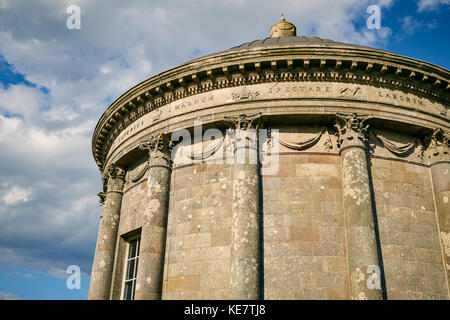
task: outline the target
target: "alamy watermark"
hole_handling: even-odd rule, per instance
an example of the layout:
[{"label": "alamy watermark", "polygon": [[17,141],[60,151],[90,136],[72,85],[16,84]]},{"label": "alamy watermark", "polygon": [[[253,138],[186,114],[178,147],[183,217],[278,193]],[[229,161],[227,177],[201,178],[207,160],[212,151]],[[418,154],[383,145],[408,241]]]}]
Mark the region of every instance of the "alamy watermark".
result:
[{"label": "alamy watermark", "polygon": [[[366,270],[366,274],[368,275],[366,281],[366,287],[370,290],[381,289],[381,274],[380,267],[376,265],[369,265]],[[356,269],[357,275],[356,283],[360,283],[365,280],[365,276],[363,272],[358,268]]]},{"label": "alamy watermark", "polygon": [[66,20],[66,25],[69,30],[80,29],[81,29],[81,10],[79,6],[75,5],[69,5],[66,9],[66,13],[69,14],[69,18],[68,16]]},{"label": "alamy watermark", "polygon": [[203,162],[210,164],[261,164],[261,175],[273,175],[277,173],[279,168],[279,156],[278,129],[255,129],[251,128],[243,129],[227,129],[224,134],[218,128],[210,128],[202,132],[202,121],[195,121],[194,126],[194,134],[193,139],[190,131],[186,129],[181,129],[172,133],[171,138],[175,145],[171,153],[171,160],[178,165],[193,164]]},{"label": "alamy watermark", "polygon": [[379,6],[377,5],[370,5],[369,7],[368,5],[366,12],[371,15],[368,17],[366,21],[366,25],[369,30],[377,29],[378,31],[381,27],[381,10]]},{"label": "alamy watermark", "polygon": [[71,274],[67,277],[66,281],[66,285],[67,289],[72,290],[77,289],[81,289],[81,270],[79,266],[75,265],[71,265],[67,267],[66,272],[67,274]]}]

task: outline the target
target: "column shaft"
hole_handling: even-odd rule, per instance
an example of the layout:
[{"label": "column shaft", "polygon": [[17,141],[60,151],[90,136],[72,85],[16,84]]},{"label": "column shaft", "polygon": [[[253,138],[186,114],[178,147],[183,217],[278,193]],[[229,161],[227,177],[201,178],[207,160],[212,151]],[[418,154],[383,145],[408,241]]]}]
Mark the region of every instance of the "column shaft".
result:
[{"label": "column shaft", "polygon": [[345,219],[347,252],[349,275],[349,291],[351,299],[364,300],[382,299],[378,250],[378,245],[376,241],[372,193],[370,189],[370,181],[367,163],[367,151],[366,134],[367,126],[363,125],[364,119],[354,114],[350,116],[341,116],[337,118],[345,124],[338,127],[340,141],[342,164],[343,203]]},{"label": "column shaft", "polygon": [[122,200],[125,171],[121,168],[112,164],[108,169],[105,177],[108,179],[106,194],[102,208],[102,212],[92,271],[88,299],[101,300],[106,300],[110,299],[110,295],[112,276],[116,246],[117,235],[119,224],[121,205]]},{"label": "column shaft", "polygon": [[[236,124],[236,145],[233,189],[232,222],[231,263],[230,286],[230,299],[247,299],[252,300],[259,299],[260,285],[260,188],[260,171],[258,157],[257,125],[252,121],[258,118],[251,117],[242,123],[242,116]],[[256,129],[252,129],[252,123]]]},{"label": "column shaft", "polygon": [[161,298],[163,275],[167,220],[170,189],[171,166],[170,155],[170,141],[167,136],[160,135],[149,140],[150,141],[141,145],[141,149],[149,150],[149,163],[147,189],[147,205],[143,214],[142,220],[141,243],[139,262],[137,273],[137,278],[135,300],[157,300]]},{"label": "column shaft", "polygon": [[[380,267],[375,234],[374,220],[371,195],[365,150],[358,148],[347,148],[342,153],[343,204],[345,217],[347,249],[350,286],[350,295],[351,299],[381,299],[381,288],[370,288],[367,282],[370,270],[377,272],[372,266]],[[377,283],[380,279],[372,279]],[[381,275],[377,274],[374,276],[378,277]]]},{"label": "column shaft", "polygon": [[450,268],[450,135],[445,133],[443,130],[437,129],[433,133],[428,151],[431,159],[431,165],[430,169],[435,201],[436,211],[440,234],[440,240],[442,245],[443,253],[444,271],[445,269],[448,284],[448,288],[450,288],[449,272]]}]

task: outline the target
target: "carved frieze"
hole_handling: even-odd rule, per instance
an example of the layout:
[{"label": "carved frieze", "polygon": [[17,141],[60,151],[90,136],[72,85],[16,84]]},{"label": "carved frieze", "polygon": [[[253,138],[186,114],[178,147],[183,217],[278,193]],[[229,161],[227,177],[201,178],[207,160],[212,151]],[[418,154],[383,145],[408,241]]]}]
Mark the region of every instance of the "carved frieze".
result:
[{"label": "carved frieze", "polygon": [[142,168],[137,172],[134,174],[129,176],[127,182],[129,182],[133,183],[137,182],[144,176],[147,171],[149,167],[148,163],[146,163],[143,168]]},{"label": "carved frieze", "polygon": [[190,160],[199,161],[205,160],[211,157],[217,153],[223,145],[224,139],[225,141],[225,136],[222,137],[215,142],[214,142],[209,146],[200,152],[196,153],[189,153],[188,157]]},{"label": "carved frieze", "polygon": [[415,137],[411,138],[410,142],[402,143],[397,142],[390,139],[383,133],[377,130],[371,130],[371,137],[375,138],[371,144],[371,152],[375,149],[378,144],[385,149],[390,153],[400,158],[407,158],[412,156],[414,160],[423,161],[423,157],[424,149],[423,145],[419,137]]},{"label": "carved frieze", "polygon": [[327,128],[323,127],[317,134],[312,137],[304,139],[297,141],[289,141],[285,140],[278,136],[278,140],[281,145],[287,148],[298,151],[303,151],[311,148],[317,144],[321,139],[324,134],[326,134],[327,138],[324,144],[324,149],[328,152],[333,148],[331,139]]}]

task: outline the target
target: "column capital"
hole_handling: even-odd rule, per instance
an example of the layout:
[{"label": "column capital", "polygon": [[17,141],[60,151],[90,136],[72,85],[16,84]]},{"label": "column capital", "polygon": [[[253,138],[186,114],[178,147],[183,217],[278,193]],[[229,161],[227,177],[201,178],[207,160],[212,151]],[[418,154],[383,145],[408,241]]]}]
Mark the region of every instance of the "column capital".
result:
[{"label": "column capital", "polygon": [[119,165],[113,163],[108,166],[104,171],[102,175],[103,180],[104,184],[104,192],[122,192],[122,189],[125,182],[125,178],[126,172],[125,168]]},{"label": "column capital", "polygon": [[104,179],[108,179],[106,180],[112,179],[116,180],[117,179],[124,180],[125,178],[126,171],[125,170],[123,167],[113,163],[108,166],[103,173]]},{"label": "column capital", "polygon": [[427,151],[426,151],[431,162],[431,164],[442,161],[450,161],[450,133],[445,131],[440,128],[436,128],[432,133],[425,138],[427,147]]},{"label": "column capital", "polygon": [[365,123],[369,118],[367,115],[358,115],[357,113],[347,114],[341,114],[337,113],[336,116],[336,121],[335,128],[337,129],[338,145],[341,151],[345,148],[350,147],[358,147],[366,149],[368,138],[368,131],[369,125]]},{"label": "column capital", "polygon": [[260,111],[259,113],[251,114],[252,115],[243,114],[235,116],[228,116],[224,117],[224,120],[232,125],[233,129],[238,130],[247,130],[251,129],[258,130],[262,125],[262,114]]},{"label": "column capital", "polygon": [[171,168],[172,164],[171,156],[171,152],[173,147],[173,143],[169,134],[162,132],[158,134],[151,137],[146,141],[141,143],[139,147],[142,150],[147,150],[149,153],[149,166],[162,166]]}]

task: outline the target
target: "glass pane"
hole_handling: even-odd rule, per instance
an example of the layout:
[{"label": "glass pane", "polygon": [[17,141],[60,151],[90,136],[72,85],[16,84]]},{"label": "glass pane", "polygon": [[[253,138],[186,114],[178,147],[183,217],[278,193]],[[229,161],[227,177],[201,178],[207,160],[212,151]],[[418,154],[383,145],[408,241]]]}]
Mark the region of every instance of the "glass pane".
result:
[{"label": "glass pane", "polygon": [[128,259],[129,258],[131,258],[136,256],[137,242],[138,241],[134,240],[130,242],[129,255]]},{"label": "glass pane", "polygon": [[135,260],[133,259],[128,261],[127,266],[126,280],[131,279],[134,277]]},{"label": "glass pane", "polygon": [[134,278],[136,278],[137,277],[138,263],[139,258],[136,258],[135,261],[135,267]]},{"label": "glass pane", "polygon": [[124,295],[123,299],[126,300],[131,300],[133,297],[133,292],[132,294],[133,289],[133,285],[132,281],[127,281],[129,282],[125,282]]},{"label": "glass pane", "polygon": [[135,294],[135,290],[136,280],[133,280],[132,285],[132,298],[134,301]]},{"label": "glass pane", "polygon": [[136,256],[139,256],[140,244],[140,238],[137,238],[137,247]]}]

